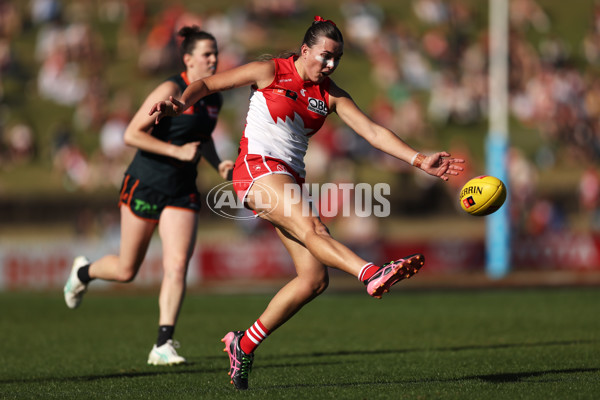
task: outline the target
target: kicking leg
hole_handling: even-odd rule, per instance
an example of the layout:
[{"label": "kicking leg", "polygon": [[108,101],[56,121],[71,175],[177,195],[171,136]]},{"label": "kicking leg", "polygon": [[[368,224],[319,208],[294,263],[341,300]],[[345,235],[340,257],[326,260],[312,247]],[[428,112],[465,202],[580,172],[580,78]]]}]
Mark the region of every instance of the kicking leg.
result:
[{"label": "kicking leg", "polygon": [[[318,217],[310,212],[311,208],[306,199],[301,196],[293,196],[295,190],[296,194],[300,188],[290,176],[281,174],[261,177],[259,181],[261,185],[253,185],[248,194],[248,204],[258,212],[260,216],[269,221],[303,245],[317,260],[325,265],[342,270],[355,276],[367,286],[367,291],[372,297],[380,298],[382,294],[388,292],[392,285],[415,274],[424,265],[424,257],[420,253],[394,261],[381,268],[361,258],[344,245],[331,237],[327,229],[321,222]],[[274,205],[256,206],[263,203],[253,200],[262,198],[279,199]]]}]

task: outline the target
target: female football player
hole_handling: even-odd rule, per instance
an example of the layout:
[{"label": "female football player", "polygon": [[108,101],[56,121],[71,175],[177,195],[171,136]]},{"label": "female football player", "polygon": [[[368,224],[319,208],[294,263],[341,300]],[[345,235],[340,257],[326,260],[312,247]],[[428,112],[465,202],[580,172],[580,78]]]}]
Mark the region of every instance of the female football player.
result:
[{"label": "female football player", "polygon": [[[446,151],[427,155],[418,152],[389,130],[375,123],[359,109],[349,94],[330,78],[342,58],[344,44],[342,34],[333,22],[315,16],[315,20],[307,30],[299,52],[289,57],[253,62],[198,81],[190,85],[179,99],[173,96],[154,105],[150,111],[160,122],[163,117],[179,115],[199,99],[220,91],[245,86],[251,86],[250,104],[245,127],[233,173],[233,184],[238,194],[253,211],[273,225],[293,260],[298,275],[278,291],[259,318],[245,331],[228,332],[222,340],[229,355],[231,380],[237,389],[247,389],[249,373],[257,346],[305,305],[325,290],[328,285],[327,267],[337,268],[355,276],[365,284],[368,294],[378,298],[397,282],[416,273],[425,261],[421,254],[406,257],[380,267],[361,258],[331,236],[327,228],[314,212],[307,213],[307,200],[292,202],[286,196],[299,189],[305,178],[304,159],[310,137],[317,132],[329,114],[335,112],[350,128],[376,148],[444,180],[461,172],[464,160],[452,158]],[[281,201],[266,203],[260,200],[275,197]]]},{"label": "female football player", "polygon": [[185,71],[166,80],[151,92],[129,124],[124,136],[125,143],[138,149],[125,174],[120,194],[121,232],[120,253],[116,255],[107,255],[92,263],[82,256],[76,258],[64,290],[65,301],[70,309],[79,306],[90,281],[98,279],[128,283],[134,279],[143,261],[153,234],[157,228],[162,241],[164,274],[159,295],[159,327],[158,338],[148,357],[148,365],[170,365],[184,363],[186,359],[176,353],[177,343],[172,338],[185,292],[187,268],[195,246],[200,198],[196,185],[197,166],[202,154],[225,180],[235,164],[231,160],[221,161],[217,154],[211,135],[215,127],[222,104],[221,93],[213,93],[190,105],[182,115],[162,119],[157,125],[146,111],[158,101],[170,96],[179,97],[193,81],[211,76],[215,73],[218,61],[217,43],[213,36],[195,27],[184,27],[178,33],[183,39],[181,47]]}]

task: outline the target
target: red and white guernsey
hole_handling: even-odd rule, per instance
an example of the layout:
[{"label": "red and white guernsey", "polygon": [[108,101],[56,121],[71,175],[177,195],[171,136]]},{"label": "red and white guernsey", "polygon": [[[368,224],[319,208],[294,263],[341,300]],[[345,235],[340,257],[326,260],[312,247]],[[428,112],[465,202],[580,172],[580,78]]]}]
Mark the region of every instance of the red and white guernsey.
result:
[{"label": "red and white guernsey", "polygon": [[240,156],[243,157],[248,154],[256,154],[281,160],[297,173],[303,179],[305,175],[304,157],[307,149],[309,138],[321,128],[328,113],[330,80],[327,76],[320,84],[302,80],[294,65],[295,55],[285,59],[275,58],[275,78],[269,86],[262,89],[252,89],[244,134],[240,144]]}]

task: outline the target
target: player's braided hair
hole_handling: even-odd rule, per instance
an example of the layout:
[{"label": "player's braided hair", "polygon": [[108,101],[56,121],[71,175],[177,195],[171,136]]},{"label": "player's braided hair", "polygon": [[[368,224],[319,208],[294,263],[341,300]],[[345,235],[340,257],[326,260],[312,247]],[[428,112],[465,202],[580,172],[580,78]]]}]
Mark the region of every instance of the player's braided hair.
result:
[{"label": "player's braided hair", "polygon": [[199,26],[193,25],[195,26],[186,26],[182,28],[178,31],[178,35],[182,37],[183,39],[180,47],[182,55],[185,54],[191,54],[195,47],[197,41],[202,40],[211,40],[216,43],[215,37],[211,34],[207,32],[200,30]]}]

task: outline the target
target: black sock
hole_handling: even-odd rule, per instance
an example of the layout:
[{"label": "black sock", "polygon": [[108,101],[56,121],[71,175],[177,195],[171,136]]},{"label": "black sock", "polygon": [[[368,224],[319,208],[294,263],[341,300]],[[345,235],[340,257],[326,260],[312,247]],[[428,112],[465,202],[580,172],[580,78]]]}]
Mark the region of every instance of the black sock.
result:
[{"label": "black sock", "polygon": [[159,326],[158,335],[156,346],[159,347],[163,345],[170,339],[172,339],[174,331],[174,326],[170,325],[162,325],[164,326]]},{"label": "black sock", "polygon": [[89,269],[90,265],[88,263],[88,265],[81,267],[77,270],[77,275],[80,281],[85,284],[89,283],[89,282],[94,279],[90,277],[89,273]]}]

